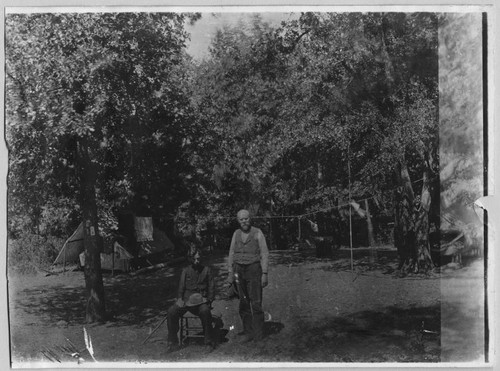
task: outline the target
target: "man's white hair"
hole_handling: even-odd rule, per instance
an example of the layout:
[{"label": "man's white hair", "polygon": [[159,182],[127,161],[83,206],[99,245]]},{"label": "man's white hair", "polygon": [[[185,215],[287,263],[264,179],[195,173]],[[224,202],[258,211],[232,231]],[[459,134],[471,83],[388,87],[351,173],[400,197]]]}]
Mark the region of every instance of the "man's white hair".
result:
[{"label": "man's white hair", "polygon": [[245,209],[241,209],[237,214],[237,218],[239,218],[243,216],[243,215],[247,215],[247,217],[250,217],[250,213],[249,211]]}]

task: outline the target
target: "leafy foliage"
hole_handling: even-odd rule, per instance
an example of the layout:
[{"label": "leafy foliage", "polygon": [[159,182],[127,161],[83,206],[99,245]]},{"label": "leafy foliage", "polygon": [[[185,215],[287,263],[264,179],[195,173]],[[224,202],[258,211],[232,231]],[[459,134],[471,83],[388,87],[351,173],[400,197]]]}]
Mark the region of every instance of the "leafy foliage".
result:
[{"label": "leafy foliage", "polygon": [[[439,169],[438,134],[437,15],[430,13],[301,13],[273,28],[256,15],[250,22],[220,29],[211,44],[209,57],[199,62],[190,59],[183,50],[187,35],[182,27],[188,16],[195,20],[199,15],[140,13],[108,14],[62,14],[8,15],[6,26],[8,144],[10,149],[9,220],[13,236],[27,225],[33,231],[63,234],[81,215],[76,207],[83,167],[78,161],[78,149],[86,145],[91,166],[97,171],[95,187],[98,208],[110,231],[117,225],[111,214],[122,208],[164,220],[173,218],[179,231],[185,235],[229,227],[228,218],[243,206],[260,215],[290,215],[327,209],[346,202],[350,194],[356,199],[370,197],[372,214],[385,220],[393,216],[399,201],[391,192],[403,184],[413,196],[415,181],[426,175],[432,195],[432,209],[437,204],[435,183]],[[58,212],[69,221],[55,228]],[[401,179],[401,168],[406,170],[405,180]],[[346,218],[340,211],[333,218]],[[429,227],[425,217],[420,224]]]},{"label": "leafy foliage", "polygon": [[41,269],[48,269],[56,257],[61,247],[65,240],[64,239],[51,236],[43,237],[38,234],[24,233],[21,237],[14,239],[9,239],[8,246],[9,274],[16,272],[22,274],[38,272]]},{"label": "leafy foliage", "polygon": [[[296,203],[301,211],[321,209],[329,199],[345,198],[349,182],[347,175],[348,160],[352,168],[352,185],[355,196],[373,195],[395,186],[393,174],[399,160],[406,157],[410,162],[411,174],[421,173],[425,153],[432,151],[436,159],[437,128],[437,37],[436,18],[430,14],[364,14],[306,13],[275,30],[255,17],[252,24],[220,30],[212,44],[211,57],[200,64],[194,101],[200,121],[211,127],[209,143],[218,143],[206,172],[212,167],[217,192],[228,190],[227,204],[253,205],[254,210],[269,210],[269,199],[273,199],[278,208],[275,212],[290,213]],[[414,62],[417,57],[423,64],[418,66]]]},{"label": "leafy foliage", "polygon": [[[55,214],[56,200],[62,197],[77,210],[81,166],[78,162],[77,150],[79,143],[89,143],[91,161],[98,168],[97,191],[99,202],[106,211],[113,207],[137,207],[142,204],[155,205],[161,214],[170,211],[186,196],[184,178],[190,167],[183,159],[189,120],[189,103],[183,94],[181,81],[185,80],[183,47],[187,34],[183,31],[184,14],[125,13],[101,14],[51,14],[9,15],[6,22],[7,30],[6,54],[7,70],[7,139],[10,151],[9,203],[12,221],[19,215],[33,215],[30,225],[45,223],[43,210],[50,209]],[[72,221],[64,230],[74,228],[79,216],[74,214],[69,216]]]}]

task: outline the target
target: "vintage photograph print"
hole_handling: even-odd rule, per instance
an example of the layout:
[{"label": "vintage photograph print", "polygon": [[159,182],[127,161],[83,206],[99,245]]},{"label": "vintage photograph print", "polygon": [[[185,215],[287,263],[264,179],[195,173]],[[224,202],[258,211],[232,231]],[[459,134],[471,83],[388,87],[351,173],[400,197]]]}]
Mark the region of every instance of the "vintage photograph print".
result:
[{"label": "vintage photograph print", "polygon": [[489,296],[488,216],[478,199],[488,194],[489,70],[491,17],[486,8],[422,11],[377,7],[365,11],[305,8],[285,12],[275,7],[226,11],[189,8],[185,11],[141,8],[98,9],[5,8],[5,139],[8,151],[7,210],[8,332],[11,367],[88,367],[209,364],[344,364],[488,365],[491,360]]}]

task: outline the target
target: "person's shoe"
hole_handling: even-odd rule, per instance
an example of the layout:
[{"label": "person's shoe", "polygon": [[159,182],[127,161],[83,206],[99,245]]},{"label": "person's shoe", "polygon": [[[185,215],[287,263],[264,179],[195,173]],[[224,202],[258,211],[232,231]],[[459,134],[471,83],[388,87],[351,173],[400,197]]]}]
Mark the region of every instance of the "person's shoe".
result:
[{"label": "person's shoe", "polygon": [[216,349],[216,345],[217,346],[215,342],[214,341],[210,341],[210,342],[205,343],[205,349],[207,352],[211,352]]}]

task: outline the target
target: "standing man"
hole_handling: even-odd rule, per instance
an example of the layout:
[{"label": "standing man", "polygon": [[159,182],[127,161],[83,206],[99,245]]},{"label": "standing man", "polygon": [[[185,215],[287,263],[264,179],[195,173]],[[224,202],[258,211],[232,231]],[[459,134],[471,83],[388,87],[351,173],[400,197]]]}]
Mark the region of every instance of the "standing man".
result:
[{"label": "standing man", "polygon": [[200,317],[204,331],[205,340],[205,344],[213,349],[217,343],[213,337],[213,333],[211,309],[211,304],[215,296],[215,286],[213,274],[211,268],[201,264],[201,252],[198,248],[190,249],[189,258],[191,264],[182,271],[178,290],[177,301],[169,309],[167,313],[168,341],[168,350],[172,351],[179,348],[179,339],[177,334],[179,330],[179,318],[188,311]]},{"label": "standing man", "polygon": [[243,325],[243,332],[239,334],[244,335],[243,342],[247,342],[253,340],[257,341],[261,340],[263,336],[264,314],[262,307],[262,289],[268,285],[268,269],[269,251],[262,231],[258,228],[251,226],[250,213],[246,210],[240,210],[237,214],[237,218],[240,228],[235,231],[232,237],[228,259],[228,281],[230,284],[235,283],[236,289],[240,300],[239,307],[239,312]]}]

